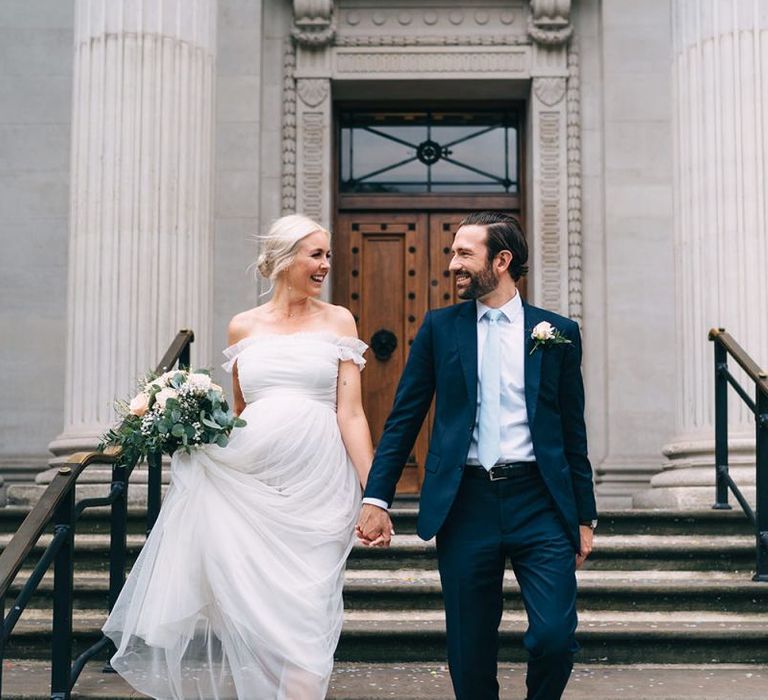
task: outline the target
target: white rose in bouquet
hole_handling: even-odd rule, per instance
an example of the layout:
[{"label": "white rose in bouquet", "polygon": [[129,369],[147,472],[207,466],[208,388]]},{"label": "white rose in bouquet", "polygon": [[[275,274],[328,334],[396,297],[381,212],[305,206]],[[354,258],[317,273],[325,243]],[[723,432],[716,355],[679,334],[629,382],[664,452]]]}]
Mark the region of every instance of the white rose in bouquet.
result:
[{"label": "white rose in bouquet", "polygon": [[178,398],[178,392],[171,388],[164,388],[156,394],[155,399],[157,404],[161,409],[165,408],[167,400],[171,398]]},{"label": "white rose in bouquet", "polygon": [[170,379],[179,372],[176,370],[172,370],[164,373],[148,383],[146,387],[145,391],[150,389],[156,387],[161,389],[169,386]]},{"label": "white rose in bouquet", "polygon": [[185,384],[193,391],[204,393],[208,391],[213,385],[209,375],[202,373],[190,373]]}]

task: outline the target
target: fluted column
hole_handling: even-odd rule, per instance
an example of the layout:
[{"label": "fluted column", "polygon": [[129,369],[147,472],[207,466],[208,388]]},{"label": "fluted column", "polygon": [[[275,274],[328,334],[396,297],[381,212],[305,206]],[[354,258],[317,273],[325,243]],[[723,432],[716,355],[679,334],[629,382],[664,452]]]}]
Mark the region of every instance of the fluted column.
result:
[{"label": "fluted column", "polygon": [[113,399],[131,394],[138,376],[154,366],[180,327],[194,328],[193,364],[210,364],[212,240],[211,191],[216,1],[207,0],[76,0],[72,136],[68,322],[65,423],[63,433],[49,446],[56,455],[93,447],[104,428],[114,420]]},{"label": "fluted column", "polygon": [[[675,213],[677,337],[669,346],[660,338],[661,355],[676,360],[676,438],[663,449],[668,459],[667,469],[652,479],[653,490],[635,498],[637,505],[678,506],[712,505],[714,497],[714,434],[713,345],[706,340],[709,327],[724,326],[761,366],[768,366],[768,205],[765,188],[768,165],[768,13],[763,3],[752,0],[673,0],[675,143]],[[734,399],[730,405],[731,464],[744,466],[735,469],[737,483],[754,484],[754,418]]]}]

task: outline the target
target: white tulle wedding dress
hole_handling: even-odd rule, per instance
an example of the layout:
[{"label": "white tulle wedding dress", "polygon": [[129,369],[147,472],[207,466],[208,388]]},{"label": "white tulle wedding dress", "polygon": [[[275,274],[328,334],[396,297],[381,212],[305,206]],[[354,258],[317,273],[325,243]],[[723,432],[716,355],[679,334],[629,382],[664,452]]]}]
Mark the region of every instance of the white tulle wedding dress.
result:
[{"label": "white tulle wedding dress", "polygon": [[207,446],[190,454],[176,453],[171,460],[171,483],[157,522],[127,580],[125,587],[103,630],[118,647],[111,665],[136,688],[155,698],[235,698],[251,700],[320,700],[325,697],[342,623],[342,592],[345,561],[351,549],[361,496],[357,476],[344,447],[336,418],[336,387],[339,362],[352,361],[362,369],[365,344],[356,338],[340,338],[328,333],[252,336],[225,350],[228,370],[237,362],[239,380],[247,406],[242,414],[248,426],[234,430],[228,447]]}]

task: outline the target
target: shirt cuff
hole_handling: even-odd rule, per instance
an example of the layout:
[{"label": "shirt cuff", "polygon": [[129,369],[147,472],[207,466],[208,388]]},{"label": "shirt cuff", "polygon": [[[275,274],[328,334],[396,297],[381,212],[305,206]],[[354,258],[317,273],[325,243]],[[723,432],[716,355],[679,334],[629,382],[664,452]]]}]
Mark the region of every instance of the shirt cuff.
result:
[{"label": "shirt cuff", "polygon": [[368,497],[362,499],[362,504],[368,504],[376,506],[381,508],[387,511],[389,510],[389,504],[385,501],[381,499]]}]

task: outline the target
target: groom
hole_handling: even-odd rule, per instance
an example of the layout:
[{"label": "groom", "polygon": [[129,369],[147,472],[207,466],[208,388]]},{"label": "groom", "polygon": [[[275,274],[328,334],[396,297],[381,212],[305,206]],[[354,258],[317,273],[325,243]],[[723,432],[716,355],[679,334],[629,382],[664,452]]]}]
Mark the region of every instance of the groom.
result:
[{"label": "groom", "polygon": [[388,544],[392,525],[388,513],[399,477],[434,396],[437,402],[418,515],[418,533],[424,540],[435,536],[446,615],[449,667],[457,700],[497,700],[499,691],[497,679],[498,629],[502,613],[502,585],[506,559],[511,561],[529,619],[524,644],[529,653],[527,680],[528,700],[555,700],[561,697],[572,670],[577,621],[575,569],[589,556],[597,516],[585,429],[580,336],[576,322],[522,302],[516,284],[527,271],[528,249],[516,219],[493,211],[470,214],[460,224],[453,243],[450,269],[455,273],[458,296],[467,302],[428,312],[412,346],[369,476],[357,532],[362,542]]}]

